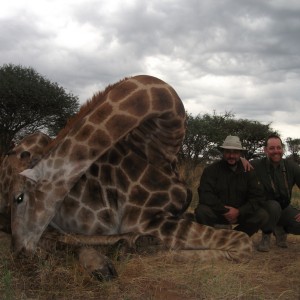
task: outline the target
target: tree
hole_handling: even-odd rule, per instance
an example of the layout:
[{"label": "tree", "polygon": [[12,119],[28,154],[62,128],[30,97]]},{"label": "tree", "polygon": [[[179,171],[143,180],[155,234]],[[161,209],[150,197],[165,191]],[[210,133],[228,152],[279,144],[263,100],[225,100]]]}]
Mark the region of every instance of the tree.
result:
[{"label": "tree", "polygon": [[293,139],[289,137],[286,140],[288,150],[290,153],[290,155],[286,158],[293,160],[299,164],[300,164],[300,138],[294,139]]},{"label": "tree", "polygon": [[275,130],[270,127],[271,123],[267,124],[263,124],[257,121],[245,119],[240,119],[236,120],[232,118],[224,129],[232,135],[240,136],[239,137],[243,145],[247,150],[245,157],[249,159],[253,158],[263,153],[263,149],[265,142],[266,138],[271,134],[279,134]]},{"label": "tree", "polygon": [[34,69],[10,64],[4,65],[0,68],[0,154],[6,153],[9,149],[13,141],[17,141],[21,138],[30,133],[40,130],[52,136],[56,135],[59,130],[63,128],[69,118],[78,110],[79,106],[78,97],[71,94],[67,94],[64,89],[57,84],[49,81],[35,71]]},{"label": "tree", "polygon": [[226,113],[223,115],[217,115],[215,112],[213,115],[207,114],[202,115],[198,115],[194,118],[191,114],[187,114],[187,128],[186,133],[179,156],[180,160],[188,161],[192,163],[192,164],[207,161],[214,158],[218,155],[217,145],[219,144],[223,137],[223,129],[225,125],[231,119],[233,115],[230,113]]},{"label": "tree", "polygon": [[218,115],[214,112],[212,115],[208,114],[193,116],[191,114],[187,114],[187,129],[185,138],[179,156],[180,161],[191,162],[193,165],[211,160],[213,160],[220,155],[217,146],[221,144],[227,135],[237,135],[241,139],[243,146],[247,149],[246,158],[249,159],[255,156],[262,148],[267,136],[275,132],[270,128],[270,124],[265,125],[258,122],[245,119],[234,119],[234,115],[228,111],[223,115]]}]

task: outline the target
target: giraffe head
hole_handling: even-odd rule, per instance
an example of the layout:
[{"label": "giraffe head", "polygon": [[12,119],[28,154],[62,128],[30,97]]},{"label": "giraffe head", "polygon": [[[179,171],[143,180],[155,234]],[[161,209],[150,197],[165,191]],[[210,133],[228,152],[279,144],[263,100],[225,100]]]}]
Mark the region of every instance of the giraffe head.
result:
[{"label": "giraffe head", "polygon": [[[38,223],[37,216],[42,217],[39,213],[40,209],[42,213],[47,211],[43,205],[43,192],[39,190],[39,186],[37,180],[39,179],[36,177],[32,179],[23,175],[23,172],[30,173],[31,168],[26,170],[17,175],[15,181],[14,188],[12,192],[14,196],[11,205],[11,218],[12,240],[12,247],[16,253],[20,253],[23,249],[25,253],[31,253],[33,252],[40,237],[40,228]],[[42,232],[49,223],[49,222],[42,224]],[[39,197],[39,201],[37,201],[37,193]],[[29,223],[29,227],[25,225]]]}]

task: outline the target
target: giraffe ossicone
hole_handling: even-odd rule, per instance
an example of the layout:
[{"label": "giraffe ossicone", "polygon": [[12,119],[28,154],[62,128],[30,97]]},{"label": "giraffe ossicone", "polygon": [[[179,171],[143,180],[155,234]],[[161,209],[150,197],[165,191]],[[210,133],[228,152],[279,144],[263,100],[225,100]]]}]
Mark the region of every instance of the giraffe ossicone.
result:
[{"label": "giraffe ossicone", "polygon": [[225,258],[238,261],[251,258],[252,242],[246,234],[240,232],[225,230],[218,230],[195,223],[182,217],[190,203],[186,185],[180,179],[176,171],[176,158],[185,134],[185,110],[181,100],[173,88],[161,80],[151,76],[141,75],[122,80],[94,96],[79,112],[47,147],[43,156],[30,170],[24,170],[13,183],[11,193],[15,200],[11,203],[12,231],[12,247],[15,252],[33,252],[47,226],[51,224],[65,232],[89,236],[100,236],[108,239],[113,236],[125,236],[133,233],[143,236],[152,236],[159,239],[168,249],[190,251],[199,258],[208,257]]}]

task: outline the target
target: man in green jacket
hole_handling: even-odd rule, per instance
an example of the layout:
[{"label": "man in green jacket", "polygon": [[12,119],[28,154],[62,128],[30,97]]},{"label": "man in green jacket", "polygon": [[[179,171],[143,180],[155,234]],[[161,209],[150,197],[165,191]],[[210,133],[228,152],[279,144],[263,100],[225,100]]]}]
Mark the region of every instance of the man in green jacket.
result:
[{"label": "man in green jacket", "polygon": [[269,220],[267,224],[262,227],[262,239],[258,247],[258,251],[268,252],[270,249],[270,245],[271,233],[274,232],[277,246],[284,248],[287,248],[287,233],[290,233],[298,235],[300,234],[300,210],[290,205],[292,190],[295,183],[300,189],[300,166],[292,161],[283,159],[284,148],[281,140],[279,136],[274,134],[268,137],[265,144],[264,151],[267,157],[251,161],[260,181],[264,187],[264,190],[267,201],[265,203],[265,208],[269,214]]},{"label": "man in green jacket", "polygon": [[246,150],[243,148],[239,139],[237,136],[227,136],[223,144],[220,148],[223,155],[222,159],[205,168],[203,172],[198,190],[199,198],[199,203],[195,211],[196,220],[201,224],[218,227],[222,227],[222,225],[229,225],[238,224],[234,229],[245,232],[250,236],[259,230],[268,220],[268,214],[262,207],[265,198],[262,186],[258,180],[254,170],[246,172],[240,159],[242,152]]}]

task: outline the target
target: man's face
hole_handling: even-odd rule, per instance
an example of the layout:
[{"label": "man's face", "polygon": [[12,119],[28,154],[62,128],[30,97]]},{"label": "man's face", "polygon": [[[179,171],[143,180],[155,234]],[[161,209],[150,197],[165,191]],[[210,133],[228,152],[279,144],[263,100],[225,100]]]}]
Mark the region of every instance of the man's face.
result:
[{"label": "man's face", "polygon": [[223,152],[223,158],[229,165],[233,166],[239,161],[241,156],[241,152],[240,150],[224,149]]},{"label": "man's face", "polygon": [[264,149],[264,151],[265,153],[272,163],[279,163],[281,160],[284,152],[283,147],[281,143],[280,139],[276,138],[270,138],[267,143],[267,145]]}]

